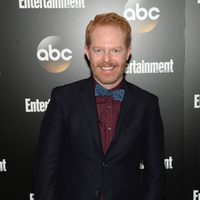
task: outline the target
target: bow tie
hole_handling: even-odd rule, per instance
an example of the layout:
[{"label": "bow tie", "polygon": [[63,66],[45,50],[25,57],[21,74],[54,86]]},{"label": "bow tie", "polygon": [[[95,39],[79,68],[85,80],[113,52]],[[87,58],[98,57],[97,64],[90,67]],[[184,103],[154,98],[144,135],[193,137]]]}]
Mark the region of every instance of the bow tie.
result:
[{"label": "bow tie", "polygon": [[112,97],[113,99],[113,100],[122,102],[124,95],[125,92],[124,89],[120,89],[112,91],[110,91],[101,86],[102,85],[97,84],[95,88],[95,96],[105,96]]}]

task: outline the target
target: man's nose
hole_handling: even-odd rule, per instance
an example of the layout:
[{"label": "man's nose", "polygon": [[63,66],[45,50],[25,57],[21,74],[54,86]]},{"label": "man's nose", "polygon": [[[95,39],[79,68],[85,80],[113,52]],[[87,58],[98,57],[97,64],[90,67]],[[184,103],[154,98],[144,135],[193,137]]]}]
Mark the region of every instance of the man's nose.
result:
[{"label": "man's nose", "polygon": [[103,61],[105,62],[109,62],[111,58],[110,52],[109,51],[105,51],[103,57]]}]

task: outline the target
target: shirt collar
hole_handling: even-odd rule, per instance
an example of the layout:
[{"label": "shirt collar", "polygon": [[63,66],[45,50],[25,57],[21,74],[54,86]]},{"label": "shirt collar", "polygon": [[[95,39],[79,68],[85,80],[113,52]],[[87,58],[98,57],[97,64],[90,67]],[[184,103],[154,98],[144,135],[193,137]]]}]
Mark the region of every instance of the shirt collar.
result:
[{"label": "shirt collar", "polygon": [[[113,88],[109,89],[109,91],[115,91],[113,90],[123,89],[124,87],[123,88],[124,84],[124,77],[121,82],[116,86]],[[99,84],[94,78],[93,76],[94,87],[96,87],[97,84]],[[102,85],[102,87],[103,87],[103,86]]]}]

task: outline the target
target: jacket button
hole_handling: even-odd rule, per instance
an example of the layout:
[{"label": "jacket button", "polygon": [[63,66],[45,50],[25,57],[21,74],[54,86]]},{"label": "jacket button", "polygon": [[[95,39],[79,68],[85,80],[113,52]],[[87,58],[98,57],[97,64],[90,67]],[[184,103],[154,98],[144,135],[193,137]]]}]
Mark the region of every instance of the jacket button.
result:
[{"label": "jacket button", "polygon": [[100,191],[95,191],[95,196],[98,196],[96,197],[100,196]]},{"label": "jacket button", "polygon": [[109,166],[108,162],[104,161],[103,163],[103,167],[108,167]]}]

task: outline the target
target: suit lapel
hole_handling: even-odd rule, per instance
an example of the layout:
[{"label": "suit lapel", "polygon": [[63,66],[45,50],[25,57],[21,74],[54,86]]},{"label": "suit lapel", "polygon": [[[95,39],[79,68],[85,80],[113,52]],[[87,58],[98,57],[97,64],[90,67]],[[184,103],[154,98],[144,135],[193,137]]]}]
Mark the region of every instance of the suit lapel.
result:
[{"label": "suit lapel", "polygon": [[94,87],[92,78],[90,78],[86,80],[86,82],[82,85],[81,96],[81,101],[83,105],[84,113],[85,113],[88,120],[89,125],[91,129],[91,132],[94,137],[94,140],[101,153],[103,153],[101,141],[99,128],[98,121],[96,106],[94,94]]},{"label": "suit lapel", "polygon": [[125,79],[124,81],[124,85],[125,93],[123,101],[121,107],[118,120],[117,121],[116,125],[116,129],[114,137],[107,152],[108,155],[109,153],[112,149],[116,143],[120,135],[123,131],[123,130],[126,126],[128,121],[129,121],[129,111],[130,113],[134,104],[134,96],[130,90],[128,84],[129,84]]}]

